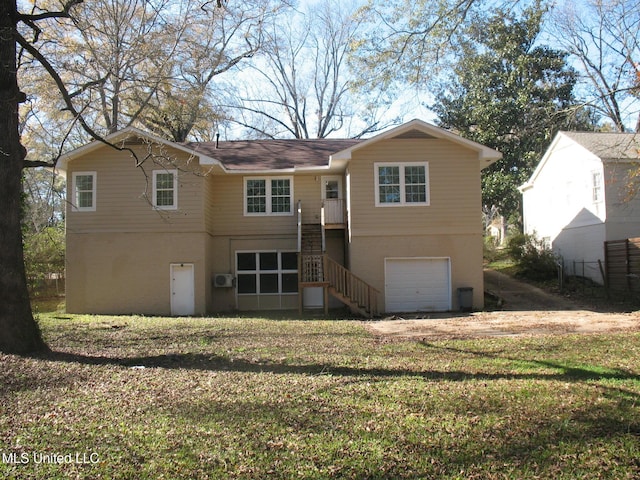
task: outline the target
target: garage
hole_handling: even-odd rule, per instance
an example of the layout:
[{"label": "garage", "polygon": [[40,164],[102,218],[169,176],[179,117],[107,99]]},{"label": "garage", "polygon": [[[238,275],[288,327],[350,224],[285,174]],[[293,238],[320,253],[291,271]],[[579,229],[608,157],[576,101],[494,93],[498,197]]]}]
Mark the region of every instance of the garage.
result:
[{"label": "garage", "polygon": [[417,258],[385,258],[385,303],[387,312],[447,311],[451,309],[450,258]]}]

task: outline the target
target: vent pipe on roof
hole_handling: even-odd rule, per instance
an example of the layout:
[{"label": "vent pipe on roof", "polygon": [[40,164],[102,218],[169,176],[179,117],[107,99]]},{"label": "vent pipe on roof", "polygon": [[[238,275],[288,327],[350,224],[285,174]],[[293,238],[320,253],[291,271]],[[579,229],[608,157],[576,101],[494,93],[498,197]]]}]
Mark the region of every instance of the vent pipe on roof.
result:
[{"label": "vent pipe on roof", "polygon": [[216,133],[216,141],[215,148],[218,149],[219,145],[219,140],[220,134],[218,133]]}]

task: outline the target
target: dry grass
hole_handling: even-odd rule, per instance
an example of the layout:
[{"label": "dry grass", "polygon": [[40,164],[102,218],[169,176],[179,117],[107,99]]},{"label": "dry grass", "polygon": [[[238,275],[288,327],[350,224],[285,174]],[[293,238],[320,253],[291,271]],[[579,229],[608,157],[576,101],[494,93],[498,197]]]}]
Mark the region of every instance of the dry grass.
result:
[{"label": "dry grass", "polygon": [[216,479],[221,478],[554,478],[637,478],[640,474],[640,346],[640,335],[599,335],[447,341],[389,341],[369,334],[361,323],[353,321],[303,321],[254,318],[177,319],[134,317],[69,316],[52,314],[40,320],[52,353],[36,357],[1,355],[0,410],[0,478]]}]

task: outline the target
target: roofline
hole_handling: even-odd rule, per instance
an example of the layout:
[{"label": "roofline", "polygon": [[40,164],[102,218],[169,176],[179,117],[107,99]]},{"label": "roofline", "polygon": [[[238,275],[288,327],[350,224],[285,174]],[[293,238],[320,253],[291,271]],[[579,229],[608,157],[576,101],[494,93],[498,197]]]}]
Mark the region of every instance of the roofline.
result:
[{"label": "roofline", "polygon": [[[191,148],[130,126],[106,136],[105,141],[112,144],[134,137],[145,138],[155,143],[173,148],[198,158],[200,165],[213,166],[219,167],[224,173],[241,175],[254,174],[274,174],[304,172],[312,173],[334,171],[344,168],[351,158],[354,151],[382,140],[392,138],[409,130],[417,129],[437,138],[448,140],[478,152],[479,159],[486,161],[480,168],[485,168],[501,158],[502,154],[495,150],[462,137],[449,131],[418,119],[414,119],[408,122],[372,137],[343,150],[328,156],[328,164],[320,166],[293,167],[282,169],[229,169],[219,160],[209,155],[200,153],[197,147]],[[55,170],[65,174],[69,161],[109,144],[95,140],[61,156],[56,165]]]},{"label": "roofline", "polygon": [[496,161],[502,158],[502,154],[496,150],[490,148],[473,141],[464,138],[454,133],[418,119],[414,119],[410,121],[365,140],[349,148],[336,153],[330,156],[330,166],[333,161],[350,160],[354,151],[368,146],[379,141],[395,137],[409,130],[417,129],[429,134],[437,138],[448,140],[478,152],[480,160],[485,160],[486,164],[481,167],[483,168],[487,167]]},{"label": "roofline", "polygon": [[635,159],[621,159],[605,157],[600,156],[573,138],[569,134],[574,132],[559,131],[554,138],[530,177],[525,183],[518,187],[518,190],[522,193],[532,188],[533,188],[535,181],[546,164],[549,158],[556,148],[562,137],[567,139],[580,148],[597,158],[603,163],[613,162],[616,163],[633,163]]},{"label": "roofline", "polygon": [[[322,173],[331,171],[331,168],[327,165],[323,166],[294,167],[274,169],[230,169],[222,167],[225,174],[236,175],[246,175],[283,174],[306,173],[315,173],[313,172]],[[212,165],[207,163],[200,163],[203,165]]]},{"label": "roofline", "polygon": [[132,137],[145,138],[153,142],[177,149],[190,155],[198,157],[201,164],[214,165],[226,170],[224,166],[217,160],[202,154],[193,149],[188,148],[178,143],[164,139],[155,135],[130,126],[106,136],[104,139],[107,143],[102,142],[98,140],[94,140],[87,144],[77,148],[61,156],[58,160],[55,167],[56,171],[66,172],[68,162],[73,160],[78,157],[105,146],[109,146],[108,143],[114,144]]},{"label": "roofline", "polygon": [[554,138],[536,167],[533,172],[525,183],[517,187],[517,188],[521,193],[532,188],[539,173],[548,160],[548,159],[555,148],[561,137],[565,136],[563,132],[559,131]]}]

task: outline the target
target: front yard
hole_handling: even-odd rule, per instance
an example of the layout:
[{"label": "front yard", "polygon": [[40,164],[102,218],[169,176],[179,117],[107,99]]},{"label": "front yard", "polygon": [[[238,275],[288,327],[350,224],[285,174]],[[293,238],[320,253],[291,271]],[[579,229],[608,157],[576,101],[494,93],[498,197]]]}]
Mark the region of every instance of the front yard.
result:
[{"label": "front yard", "polygon": [[372,335],[361,322],[238,318],[183,319],[60,315],[41,315],[42,328],[53,353],[37,357],[0,356],[0,478],[33,479],[78,478],[88,479],[351,478],[525,479],[638,478],[640,472],[640,333],[548,336],[467,340],[396,340]]}]

